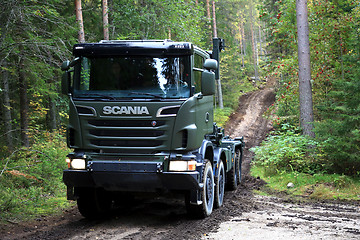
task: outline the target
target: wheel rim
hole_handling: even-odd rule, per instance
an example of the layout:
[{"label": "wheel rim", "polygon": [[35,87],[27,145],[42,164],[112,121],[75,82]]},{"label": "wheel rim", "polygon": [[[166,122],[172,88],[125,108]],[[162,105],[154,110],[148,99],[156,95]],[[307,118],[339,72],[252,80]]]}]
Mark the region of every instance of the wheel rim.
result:
[{"label": "wheel rim", "polygon": [[208,172],[207,174],[206,181],[206,195],[205,193],[206,199],[206,204],[209,210],[211,208],[213,195],[213,179],[211,173],[212,172]]},{"label": "wheel rim", "polygon": [[219,201],[221,204],[223,199],[224,193],[225,181],[224,174],[224,170],[223,168],[218,171],[220,171],[219,178],[219,183],[218,181],[219,187]]}]

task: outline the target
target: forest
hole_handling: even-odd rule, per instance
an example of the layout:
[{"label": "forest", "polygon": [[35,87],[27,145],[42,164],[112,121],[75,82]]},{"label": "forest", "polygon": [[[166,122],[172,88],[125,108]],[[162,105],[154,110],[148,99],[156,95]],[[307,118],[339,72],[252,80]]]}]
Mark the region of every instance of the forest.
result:
[{"label": "forest", "polygon": [[[300,121],[298,41],[296,13],[296,0],[129,0],[108,0],[108,29],[110,39],[118,40],[135,39],[170,39],[176,41],[189,41],[204,49],[211,49],[211,39],[216,36],[225,39],[226,49],[221,58],[221,81],[223,98],[216,97],[216,119],[221,125],[225,124],[227,117],[238,108],[238,99],[242,94],[264,87],[270,82],[275,82],[276,101],[267,111],[265,117],[271,119],[274,130],[262,145],[254,149],[256,163],[265,168],[268,174],[290,171],[311,174],[339,174],[359,178],[360,173],[360,3],[355,0],[309,0],[307,5],[311,64],[311,88],[314,119],[312,123],[314,136],[309,137],[302,133]],[[0,218],[5,219],[49,213],[68,206],[65,196],[65,188],[62,182],[62,170],[66,168],[65,157],[69,150],[66,145],[67,107],[67,97],[60,94],[61,71],[60,67],[63,61],[72,59],[72,46],[78,42],[78,28],[74,0],[51,0],[47,1],[29,0],[2,0],[2,11],[0,15],[0,103],[1,107],[0,142]],[[102,0],[82,0],[82,9],[85,42],[97,42],[103,39]],[[29,207],[28,212],[21,211],[20,205]]]}]

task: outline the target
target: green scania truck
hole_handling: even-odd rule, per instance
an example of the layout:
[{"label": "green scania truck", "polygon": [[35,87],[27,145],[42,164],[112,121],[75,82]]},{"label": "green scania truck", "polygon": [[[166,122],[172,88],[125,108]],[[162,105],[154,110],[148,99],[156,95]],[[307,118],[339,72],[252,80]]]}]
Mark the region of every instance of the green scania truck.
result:
[{"label": "green scania truck", "polygon": [[225,189],[235,190],[241,179],[241,166],[244,142],[241,137],[232,139],[224,135],[224,131],[213,122],[215,78],[219,77],[218,61],[220,52],[224,46],[222,39],[216,37],[213,41],[213,51],[205,51],[188,42],[175,42],[167,40],[115,41],[101,41],[97,43],[86,43],[76,44],[73,48],[74,60],[64,62],[61,67],[64,72],[62,80],[62,92],[69,97],[69,119],[67,135],[68,147],[74,150],[67,157],[68,168],[63,173],[63,180],[67,187],[67,199],[77,201],[79,211],[84,217],[91,218],[103,216],[111,210],[115,202],[131,195],[142,193],[154,193],[159,194],[174,193],[183,195],[187,211],[190,215],[200,218],[209,216],[215,208],[220,207],[223,203]]}]

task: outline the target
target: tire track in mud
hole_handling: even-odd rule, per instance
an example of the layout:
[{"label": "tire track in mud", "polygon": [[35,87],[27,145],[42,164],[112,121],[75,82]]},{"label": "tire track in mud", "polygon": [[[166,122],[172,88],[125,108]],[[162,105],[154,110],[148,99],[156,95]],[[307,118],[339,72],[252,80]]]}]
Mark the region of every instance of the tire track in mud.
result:
[{"label": "tire track in mud", "polygon": [[263,116],[264,113],[269,106],[275,102],[275,94],[273,88],[269,88],[245,94],[239,100],[239,109],[231,117],[225,128],[226,129],[226,133],[232,137],[240,136],[244,137],[246,150],[242,166],[242,171],[246,178],[249,176],[250,165],[252,158],[253,154],[247,150],[251,148],[259,145],[264,139],[272,127],[269,120],[265,119]]},{"label": "tire track in mud", "polygon": [[224,239],[235,239],[239,236],[246,240],[266,238],[270,240],[274,239],[278,240],[299,239],[303,240],[324,239],[334,239],[339,240],[356,239],[360,239],[360,214],[359,203],[348,204],[343,202],[335,203],[310,203],[285,201],[281,198],[264,196],[254,196],[253,201],[257,204],[258,209],[243,213],[241,217],[235,217],[230,220],[222,223],[217,231],[203,238],[207,240],[214,239],[220,240]]}]

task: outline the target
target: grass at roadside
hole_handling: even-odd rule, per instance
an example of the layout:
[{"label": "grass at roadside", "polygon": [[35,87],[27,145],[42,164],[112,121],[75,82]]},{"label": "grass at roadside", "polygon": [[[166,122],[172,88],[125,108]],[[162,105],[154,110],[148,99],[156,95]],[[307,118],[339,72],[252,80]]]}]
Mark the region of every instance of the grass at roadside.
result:
[{"label": "grass at roadside", "polygon": [[56,134],[45,133],[37,136],[36,142],[30,149],[19,149],[15,151],[9,156],[0,162],[0,223],[13,222],[18,222],[37,218],[38,217],[59,213],[65,208],[69,207],[71,203],[66,200],[66,188],[62,181],[62,170],[66,168],[65,157],[68,151],[66,144],[63,137]]},{"label": "grass at roadside", "polygon": [[[313,175],[295,172],[288,172],[278,173],[270,176],[266,174],[265,168],[261,166],[252,166],[251,171],[251,175],[255,177],[259,177],[268,183],[267,186],[271,189],[294,196],[300,196],[307,197],[311,199],[322,200],[360,200],[360,179],[358,178],[335,174],[313,174]],[[288,183],[293,183],[295,187],[291,188],[287,187]]]},{"label": "grass at roadside", "polygon": [[226,123],[229,119],[229,116],[233,113],[233,109],[228,107],[226,107],[222,109],[218,108],[216,108],[214,112],[214,122],[216,122],[218,126],[224,127]]}]

